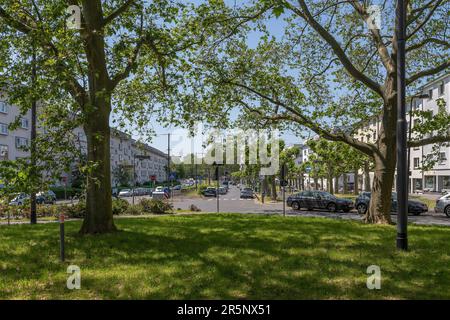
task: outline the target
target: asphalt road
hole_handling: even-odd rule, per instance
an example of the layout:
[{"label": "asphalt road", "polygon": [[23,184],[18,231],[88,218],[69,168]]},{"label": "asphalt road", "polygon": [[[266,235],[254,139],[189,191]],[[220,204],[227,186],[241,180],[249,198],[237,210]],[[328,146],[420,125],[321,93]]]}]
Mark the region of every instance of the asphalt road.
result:
[{"label": "asphalt road", "polygon": [[[219,212],[247,213],[266,214],[283,214],[283,204],[280,202],[275,203],[267,202],[263,204],[255,199],[239,199],[240,192],[237,187],[231,186],[228,193],[219,197]],[[207,198],[203,197],[199,198],[185,198],[181,196],[171,200],[175,209],[188,210],[192,204],[198,207],[203,212],[217,212],[217,198]],[[319,217],[339,219],[344,219],[361,220],[362,216],[355,211],[347,213],[341,212],[333,212],[313,210],[313,211],[302,210],[298,211],[286,206],[286,215],[291,216]],[[424,213],[419,216],[409,216],[409,221],[416,224],[441,225],[450,226],[450,219],[443,214],[436,214],[433,212]],[[391,220],[396,221],[396,215],[393,215]]]}]

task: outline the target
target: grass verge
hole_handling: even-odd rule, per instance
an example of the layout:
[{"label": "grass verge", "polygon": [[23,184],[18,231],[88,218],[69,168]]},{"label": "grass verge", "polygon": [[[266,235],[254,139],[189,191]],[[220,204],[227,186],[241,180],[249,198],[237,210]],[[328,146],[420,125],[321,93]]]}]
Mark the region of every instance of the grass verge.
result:
[{"label": "grass verge", "polygon": [[[450,299],[450,246],[450,228],[410,226],[410,251],[405,253],[395,250],[395,227],[366,225],[356,222],[323,219],[231,214],[204,214],[198,215],[164,216],[115,220],[121,231],[113,234],[80,237],[77,233],[80,221],[66,222],[66,240],[67,262],[59,263],[58,224],[0,226],[0,299],[242,299]],[[66,289],[67,265],[78,265],[81,269],[81,290]],[[381,290],[368,290],[366,268],[371,265],[381,266]]]}]

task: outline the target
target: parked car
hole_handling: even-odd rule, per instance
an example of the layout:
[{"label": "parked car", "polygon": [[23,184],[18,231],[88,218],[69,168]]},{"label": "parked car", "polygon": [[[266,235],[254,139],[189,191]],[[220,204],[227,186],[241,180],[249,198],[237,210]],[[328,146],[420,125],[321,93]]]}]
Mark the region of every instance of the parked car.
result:
[{"label": "parked car", "polygon": [[203,191],[203,195],[206,197],[216,197],[216,188],[212,187],[208,187]]},{"label": "parked car", "polygon": [[243,188],[240,193],[240,198],[243,199],[253,199],[254,197],[254,193],[253,189],[249,188]]},{"label": "parked car", "polygon": [[435,212],[438,213],[445,213],[449,218],[450,216],[450,193],[449,193],[436,200]]},{"label": "parked car", "polygon": [[222,195],[226,195],[228,191],[227,188],[222,186],[223,187],[219,187],[219,194]]},{"label": "parked car", "polygon": [[164,194],[163,195],[167,198],[171,197],[170,196],[170,189],[169,187],[159,186],[153,191],[152,195],[156,195],[155,199],[156,197],[157,199],[158,195]]},{"label": "parked car", "polygon": [[49,190],[45,192],[40,192],[36,194],[36,203],[39,204],[55,204],[56,202],[56,195],[53,191]]},{"label": "parked car", "polygon": [[[371,196],[371,192],[361,192],[355,201],[355,207],[360,214],[365,214],[368,208]],[[428,206],[422,202],[417,200],[413,200],[409,199],[408,202],[408,213],[412,213],[414,215],[420,215],[421,213],[428,212]],[[391,212],[397,212],[397,193],[393,191],[392,196]]]},{"label": "parked car", "polygon": [[118,196],[121,197],[131,197],[132,195],[132,190],[130,189],[124,189],[120,191]]},{"label": "parked car", "polygon": [[21,205],[26,204],[24,203],[30,199],[30,196],[27,194],[23,193],[19,193],[10,201],[9,205]]},{"label": "parked car", "polygon": [[349,199],[339,198],[327,192],[321,191],[303,191],[287,198],[287,205],[291,207],[295,210],[300,210],[301,208],[305,208],[309,210],[318,209],[324,209],[333,212],[341,210],[345,212],[349,212],[354,208],[353,201]]}]

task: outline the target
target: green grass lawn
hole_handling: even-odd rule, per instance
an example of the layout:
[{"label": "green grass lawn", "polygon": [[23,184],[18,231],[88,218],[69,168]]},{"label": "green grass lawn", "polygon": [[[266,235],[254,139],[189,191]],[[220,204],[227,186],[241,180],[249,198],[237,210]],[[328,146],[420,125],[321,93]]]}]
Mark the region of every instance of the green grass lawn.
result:
[{"label": "green grass lawn", "polygon": [[[116,224],[122,230],[114,234],[81,237],[77,235],[80,221],[66,222],[67,238],[67,262],[59,263],[58,224],[0,226],[0,299],[6,299],[202,299],[216,298],[233,299],[411,299],[450,298],[450,228],[415,226],[409,227],[411,252],[403,253],[395,250],[395,227],[366,225],[357,222],[323,219],[231,214],[202,214],[198,215],[165,216],[144,218],[116,219]],[[66,290],[66,269],[71,263],[81,267],[81,290]],[[381,290],[367,290],[366,284],[368,265],[380,265],[382,274]]]}]

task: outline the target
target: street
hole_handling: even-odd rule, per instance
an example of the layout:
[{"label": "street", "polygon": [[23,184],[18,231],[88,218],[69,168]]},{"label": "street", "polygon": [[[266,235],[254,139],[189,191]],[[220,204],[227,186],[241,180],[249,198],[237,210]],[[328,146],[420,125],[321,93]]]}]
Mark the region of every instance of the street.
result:
[{"label": "street", "polygon": [[[240,199],[240,190],[235,186],[231,186],[228,193],[219,197],[219,212],[246,213],[269,214],[283,214],[283,202],[271,203],[267,197],[266,203],[263,204],[256,199]],[[194,205],[204,212],[217,212],[217,199],[213,197],[211,198],[185,198],[181,196],[171,200],[174,205],[174,209],[189,210],[190,205]],[[361,220],[362,216],[353,211],[348,213],[340,212],[333,212],[313,210],[314,211],[301,210],[299,211],[293,210],[286,205],[286,215],[291,216],[318,217],[322,217],[338,219],[346,219]],[[437,225],[441,225],[450,226],[450,219],[443,214],[437,214],[431,211],[417,216],[408,216],[409,221],[416,224]],[[396,221],[396,216],[394,213],[391,220]]]}]

